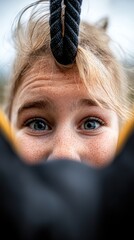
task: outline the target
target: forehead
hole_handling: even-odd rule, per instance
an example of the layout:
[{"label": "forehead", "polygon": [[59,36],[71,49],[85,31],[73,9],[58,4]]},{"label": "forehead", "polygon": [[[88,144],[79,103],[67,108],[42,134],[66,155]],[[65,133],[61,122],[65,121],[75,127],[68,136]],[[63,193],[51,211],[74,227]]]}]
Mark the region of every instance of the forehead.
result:
[{"label": "forehead", "polygon": [[58,65],[53,58],[49,55],[41,57],[39,59],[30,64],[30,66],[28,70],[26,70],[25,74],[22,76],[21,83],[28,80],[29,77],[33,77],[37,78],[41,76],[41,75],[48,80],[48,77],[51,81],[55,81],[55,78],[57,78],[57,81],[62,79],[62,83],[65,80],[69,81],[82,82],[80,78],[77,66],[75,64],[69,67],[63,66]]},{"label": "forehead", "polygon": [[35,99],[51,94],[51,97],[59,99],[61,98],[64,94],[65,98],[71,97],[75,98],[88,97],[92,100],[97,100],[98,103],[103,105],[108,106],[106,102],[103,93],[101,93],[97,86],[95,88],[95,84],[94,82],[94,86],[89,86],[91,87],[87,90],[83,82],[80,77],[78,69],[76,65],[74,65],[70,68],[66,67],[62,67],[57,65],[54,60],[51,56],[45,56],[41,57],[37,60],[32,63],[32,61],[30,62],[30,66],[21,77],[20,82],[13,101],[13,104],[16,104],[19,100],[19,104],[28,98]]},{"label": "forehead", "polygon": [[[64,112],[68,108],[72,109],[72,106],[76,108],[76,106],[81,106],[81,109],[83,109],[83,106],[100,106],[110,110],[109,104],[108,104],[104,95],[97,86],[92,88],[92,86],[87,90],[79,75],[79,73],[76,64],[72,67],[67,69],[58,67],[52,58],[48,57],[49,58],[44,58],[34,62],[31,66],[23,75],[19,86],[14,96],[10,113],[10,118],[22,109],[25,109],[33,107],[38,106],[42,108],[43,105],[48,106],[48,110],[52,106],[54,106],[50,109],[55,109],[58,107],[63,110],[62,106],[64,106]],[[96,89],[96,91],[93,90]]]},{"label": "forehead", "polygon": [[64,90],[65,92],[67,88],[76,90],[75,93],[80,88],[87,92],[87,91],[79,75],[78,69],[76,65],[74,65],[71,67],[66,67],[58,66],[55,62],[53,58],[49,56],[41,58],[40,58],[36,61],[30,63],[30,67],[26,69],[26,70],[22,75],[18,84],[18,88],[16,90],[15,97],[16,95],[20,97],[26,92],[32,93],[33,92],[40,93],[49,88],[50,91],[61,91],[64,86]]},{"label": "forehead", "polygon": [[67,69],[59,67],[57,64],[55,64],[54,60],[49,57],[48,59],[44,58],[37,61],[36,61],[22,77],[20,84],[15,95],[14,102],[18,101],[19,99],[19,102],[31,97],[32,99],[34,98],[47,97],[45,96],[50,97],[50,93],[51,94],[51,98],[59,98],[64,95],[65,98],[68,98],[69,95],[75,95],[76,98],[84,95],[88,95],[88,93],[82,82],[80,77],[78,71],[77,67],[75,65],[72,67]]}]

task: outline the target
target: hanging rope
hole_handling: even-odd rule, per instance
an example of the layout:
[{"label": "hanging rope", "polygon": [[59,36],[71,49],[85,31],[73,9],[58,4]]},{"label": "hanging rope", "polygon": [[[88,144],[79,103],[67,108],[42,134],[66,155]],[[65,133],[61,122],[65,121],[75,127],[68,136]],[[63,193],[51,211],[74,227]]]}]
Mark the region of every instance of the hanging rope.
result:
[{"label": "hanging rope", "polygon": [[[82,0],[63,0],[65,1],[59,0],[50,0],[50,31],[51,41],[50,46],[51,44],[51,50],[56,61],[64,65],[72,64],[74,61],[76,57],[78,45],[78,39],[79,31],[80,17]],[[62,16],[63,14],[63,9],[64,11],[64,16]]]}]

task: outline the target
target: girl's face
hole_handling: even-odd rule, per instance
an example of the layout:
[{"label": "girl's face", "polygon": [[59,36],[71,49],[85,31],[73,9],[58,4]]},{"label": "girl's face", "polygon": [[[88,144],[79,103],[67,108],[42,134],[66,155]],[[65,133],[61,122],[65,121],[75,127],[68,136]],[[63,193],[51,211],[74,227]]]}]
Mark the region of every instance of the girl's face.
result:
[{"label": "girl's face", "polygon": [[[81,82],[76,67],[73,68],[66,71],[59,69],[51,58],[47,58],[43,62],[39,61],[34,64],[30,71],[23,76],[19,87],[14,98],[11,115],[11,123],[15,129],[17,141],[20,146],[21,153],[24,159],[30,164],[39,162],[40,161],[47,161],[57,159],[72,159],[81,162],[85,162],[93,166],[104,166],[111,162],[116,152],[119,133],[119,124],[117,114],[107,107],[103,108],[99,106],[90,98],[89,94]],[[99,100],[101,101],[102,92],[99,93]]]}]

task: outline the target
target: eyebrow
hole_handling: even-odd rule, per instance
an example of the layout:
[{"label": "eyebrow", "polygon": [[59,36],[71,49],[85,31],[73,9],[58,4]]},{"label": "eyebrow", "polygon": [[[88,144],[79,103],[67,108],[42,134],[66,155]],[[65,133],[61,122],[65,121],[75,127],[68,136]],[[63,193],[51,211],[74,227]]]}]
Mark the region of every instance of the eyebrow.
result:
[{"label": "eyebrow", "polygon": [[[54,104],[50,101],[48,99],[38,100],[34,101],[30,100],[30,101],[23,104],[22,105],[18,110],[18,115],[20,115],[23,111],[35,108],[48,110],[53,109],[55,109]],[[90,106],[88,107],[95,106],[99,106],[99,107],[102,106],[108,108],[109,108],[106,102],[101,101],[103,100],[97,100],[97,101],[90,99],[80,99],[78,102],[74,103],[72,107],[71,108],[72,111],[79,108],[79,107]],[[98,103],[96,102],[98,101]],[[100,106],[99,105],[100,102]]]},{"label": "eyebrow", "polygon": [[30,99],[30,101],[23,104],[18,110],[18,115],[20,115],[23,111],[28,110],[33,108],[44,109],[50,109],[50,107],[53,108],[53,104],[49,101],[45,99],[46,100],[31,101]]},{"label": "eyebrow", "polygon": [[76,105],[72,108],[76,108],[86,106],[92,107],[90,106],[102,107],[109,108],[108,104],[100,99],[96,99],[96,101],[92,99],[81,99],[80,102],[79,100],[77,104],[76,102]]},{"label": "eyebrow", "polygon": [[78,102],[79,106],[84,106],[82,105],[86,106],[84,105],[93,106],[98,106],[97,102],[91,99],[81,99],[79,103]]}]

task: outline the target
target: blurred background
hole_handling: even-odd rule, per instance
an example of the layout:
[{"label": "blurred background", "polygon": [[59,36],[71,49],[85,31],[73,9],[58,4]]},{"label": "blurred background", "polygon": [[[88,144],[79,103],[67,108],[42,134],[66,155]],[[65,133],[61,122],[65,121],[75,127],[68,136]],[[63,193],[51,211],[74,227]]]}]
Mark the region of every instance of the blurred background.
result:
[{"label": "blurred background", "polygon": [[[82,7],[81,18],[86,21],[88,21],[93,24],[97,22],[101,19],[105,17],[109,19],[109,23],[107,31],[113,41],[113,45],[111,46],[114,51],[118,56],[125,66],[129,67],[134,66],[134,0],[100,0],[102,1],[94,0],[83,0]],[[11,41],[11,29],[13,21],[20,10],[28,4],[34,2],[31,0],[25,0],[21,1],[15,0],[0,0],[0,7],[1,5],[0,12],[0,103],[4,102],[3,101],[4,91],[4,87],[8,80],[8,76],[9,76],[13,59],[14,52]],[[130,81],[134,87],[134,75],[133,71],[129,71],[128,74]]]}]

